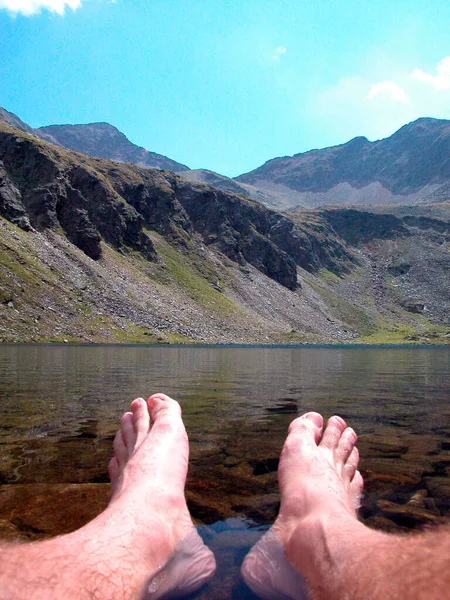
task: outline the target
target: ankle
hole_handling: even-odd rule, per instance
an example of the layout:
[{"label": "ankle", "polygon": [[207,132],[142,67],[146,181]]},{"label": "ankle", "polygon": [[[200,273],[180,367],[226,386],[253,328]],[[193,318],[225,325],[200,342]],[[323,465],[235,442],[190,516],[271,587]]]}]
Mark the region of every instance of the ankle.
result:
[{"label": "ankle", "polygon": [[333,572],[339,571],[344,567],[344,563],[351,562],[358,554],[353,550],[358,549],[363,538],[373,533],[354,517],[345,511],[339,511],[335,513],[327,514],[317,511],[302,519],[293,532],[286,547],[286,553],[291,562],[308,580],[323,579],[324,575]]},{"label": "ankle", "polygon": [[[333,514],[313,513],[301,521],[293,533],[286,548],[286,553],[289,559],[296,569],[300,571],[307,581],[312,593],[312,598],[320,598],[341,597],[342,591],[348,589],[348,572],[362,572],[371,561],[371,556],[385,544],[386,535],[368,528],[356,518],[345,512]],[[359,597],[355,590],[356,595],[348,597]]]}]

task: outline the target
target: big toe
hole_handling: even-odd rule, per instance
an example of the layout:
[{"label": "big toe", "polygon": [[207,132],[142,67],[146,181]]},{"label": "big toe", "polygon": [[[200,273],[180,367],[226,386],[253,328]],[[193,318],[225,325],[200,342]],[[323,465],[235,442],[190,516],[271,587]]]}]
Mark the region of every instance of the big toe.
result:
[{"label": "big toe", "polygon": [[172,426],[178,425],[181,420],[181,407],[177,401],[162,393],[158,393],[152,395],[148,400],[148,406],[153,427]]},{"label": "big toe", "polygon": [[280,461],[279,474],[287,469],[290,470],[291,466],[295,470],[298,465],[300,456],[305,452],[314,451],[317,447],[322,432],[323,420],[322,416],[318,413],[311,412],[305,414],[291,422],[289,428],[287,437],[283,446]]},{"label": "big toe", "polygon": [[179,404],[167,395],[159,393],[151,396],[148,400],[148,405],[152,426],[150,432],[142,446],[143,450],[149,447],[149,454],[154,462],[158,463],[158,475],[165,483],[166,488],[183,493],[187,471],[189,455],[189,450],[187,434],[181,416],[181,409]]},{"label": "big toe", "polygon": [[314,441],[316,445],[319,442],[323,426],[323,418],[318,412],[308,412],[292,421],[289,427],[288,436],[295,437],[300,437],[307,441]]}]

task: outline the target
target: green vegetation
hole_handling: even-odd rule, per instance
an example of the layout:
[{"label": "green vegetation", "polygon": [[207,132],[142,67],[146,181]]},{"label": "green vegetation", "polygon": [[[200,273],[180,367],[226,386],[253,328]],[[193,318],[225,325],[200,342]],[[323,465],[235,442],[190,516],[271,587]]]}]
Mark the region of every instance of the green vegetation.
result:
[{"label": "green vegetation", "polygon": [[312,278],[308,278],[308,282],[315,292],[319,294],[324,301],[331,309],[334,315],[362,335],[368,335],[374,330],[374,325],[369,317],[364,310],[358,307],[354,304],[341,297],[328,287],[325,287]]},{"label": "green vegetation", "polygon": [[448,344],[450,331],[448,327],[434,324],[421,315],[410,315],[417,324],[408,324],[400,321],[398,322],[389,321],[380,317],[376,321],[377,330],[368,335],[362,335],[355,340],[356,343],[373,344],[416,344],[420,343],[433,344]]},{"label": "green vegetation", "polygon": [[167,342],[171,344],[174,344],[199,343],[199,342],[181,334],[175,333],[167,333]]},{"label": "green vegetation", "polygon": [[327,269],[323,268],[319,271],[318,276],[323,282],[332,284],[335,283],[339,283],[340,281],[339,277],[335,274]]},{"label": "green vegetation", "polygon": [[151,238],[158,254],[163,260],[166,272],[176,284],[180,286],[187,296],[209,311],[225,316],[230,315],[239,311],[239,307],[215,288],[223,285],[217,278],[217,274],[213,266],[206,258],[204,259],[192,252],[184,254],[173,247],[159,234],[151,232]]}]

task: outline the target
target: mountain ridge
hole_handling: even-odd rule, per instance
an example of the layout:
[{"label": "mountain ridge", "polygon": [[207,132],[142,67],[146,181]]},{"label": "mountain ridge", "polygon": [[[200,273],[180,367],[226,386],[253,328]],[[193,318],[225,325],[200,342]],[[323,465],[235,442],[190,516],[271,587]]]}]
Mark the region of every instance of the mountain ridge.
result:
[{"label": "mountain ridge", "polygon": [[75,125],[51,125],[33,129],[16,115],[0,107],[0,121],[55,145],[65,147],[91,156],[124,163],[128,162],[145,167],[176,171],[188,171],[189,167],[160,154],[152,152],[134,144],[121,132],[114,126],[104,122]]},{"label": "mountain ridge", "polygon": [[389,137],[371,142],[365,136],[358,136],[343,144],[271,159],[256,169],[232,179],[205,169],[190,170],[187,166],[133,144],[115,127],[105,122],[80,125],[57,125],[45,126],[34,130],[12,113],[0,108],[0,120],[55,144],[86,154],[120,162],[128,162],[141,166],[175,171],[185,179],[207,184],[228,192],[242,194],[271,208],[284,210],[298,206],[313,208],[329,205],[354,205],[371,206],[375,205],[435,203],[446,201],[450,194],[450,121],[423,117],[403,126]]},{"label": "mountain ridge", "polygon": [[450,121],[439,119],[421,118],[404,126],[387,138],[371,142],[364,137],[357,137],[344,144],[272,159],[250,172],[236,177],[235,181],[271,191],[279,190],[292,195],[292,205],[320,206],[324,204],[342,203],[355,204],[415,203],[425,199],[432,202],[439,198],[439,190],[443,185],[446,193],[450,180]]},{"label": "mountain ridge", "polygon": [[450,305],[448,289],[450,227],[448,202],[439,203],[439,218],[433,217],[433,207],[419,215],[410,206],[397,215],[344,208],[278,213],[244,196],[183,179],[173,173],[94,158],[49,143],[9,125],[0,125],[0,338],[4,341],[69,341],[256,343],[321,343],[365,341],[448,342]]},{"label": "mountain ridge", "polygon": [[157,168],[164,170],[179,171],[189,171],[188,167],[164,156],[147,150],[130,142],[127,137],[114,126],[104,121],[95,123],[70,125],[51,125],[41,127],[35,130],[42,139],[85,154],[119,162],[132,163],[142,167]]}]

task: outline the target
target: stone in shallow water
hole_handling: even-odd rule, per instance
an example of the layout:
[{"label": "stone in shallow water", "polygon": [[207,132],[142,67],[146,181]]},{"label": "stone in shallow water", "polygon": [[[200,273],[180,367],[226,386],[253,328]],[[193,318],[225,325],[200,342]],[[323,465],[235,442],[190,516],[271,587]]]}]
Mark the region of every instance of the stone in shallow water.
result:
[{"label": "stone in shallow water", "polygon": [[431,495],[435,497],[438,506],[443,509],[446,513],[450,512],[450,478],[446,477],[425,477],[425,484]]},{"label": "stone in shallow water", "polygon": [[209,545],[212,550],[221,550],[225,548],[231,548],[237,550],[245,548],[249,549],[260,539],[262,534],[260,531],[251,530],[245,529],[247,530],[231,530],[222,532],[216,535]]},{"label": "stone in shallow water", "polygon": [[372,458],[378,457],[389,458],[401,457],[408,449],[408,444],[403,437],[400,437],[392,435],[387,436],[374,434],[369,436],[360,436],[358,440],[358,448],[361,456],[364,457],[369,456]]},{"label": "stone in shallow water", "polygon": [[371,528],[389,533],[411,532],[411,529],[406,527],[400,526],[390,519],[380,515],[375,515],[377,516],[372,516],[364,521],[365,525]]},{"label": "stone in shallow water", "polygon": [[385,500],[378,500],[377,506],[383,514],[387,515],[399,524],[410,523],[414,524],[416,526],[427,523],[441,523],[445,521],[445,519],[426,509],[410,503],[402,505]]},{"label": "stone in shallow water", "polygon": [[407,462],[401,459],[387,458],[370,458],[360,462],[361,471],[365,482],[366,489],[379,488],[387,483],[393,486],[402,484],[415,485],[419,484],[426,469],[430,469],[431,461],[422,463]]},{"label": "stone in shallow water", "polygon": [[231,497],[232,508],[238,512],[243,512],[249,517],[260,523],[269,524],[273,522],[278,514],[280,503],[280,497],[279,493],[272,493],[268,494],[257,495],[248,497],[236,496]]},{"label": "stone in shallow water", "polygon": [[213,495],[210,492],[207,496],[188,489],[186,492],[187,505],[192,516],[195,520],[205,523],[211,523],[217,521],[224,520],[231,516],[238,516],[230,507],[228,498],[220,495],[220,493]]},{"label": "stone in shallow water", "polygon": [[82,526],[91,520],[105,508],[108,502],[109,484],[19,484],[0,486],[0,502],[2,518],[10,527],[1,528],[0,533],[9,539],[39,539],[71,532]]}]

